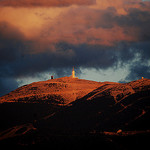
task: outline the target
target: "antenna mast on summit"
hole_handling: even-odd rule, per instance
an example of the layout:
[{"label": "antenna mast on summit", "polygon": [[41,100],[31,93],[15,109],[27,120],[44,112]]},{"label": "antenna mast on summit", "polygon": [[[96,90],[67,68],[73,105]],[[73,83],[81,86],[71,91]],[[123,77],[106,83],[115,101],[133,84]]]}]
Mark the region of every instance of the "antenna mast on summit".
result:
[{"label": "antenna mast on summit", "polygon": [[72,73],[72,78],[75,78],[75,73],[74,68],[73,66]]}]

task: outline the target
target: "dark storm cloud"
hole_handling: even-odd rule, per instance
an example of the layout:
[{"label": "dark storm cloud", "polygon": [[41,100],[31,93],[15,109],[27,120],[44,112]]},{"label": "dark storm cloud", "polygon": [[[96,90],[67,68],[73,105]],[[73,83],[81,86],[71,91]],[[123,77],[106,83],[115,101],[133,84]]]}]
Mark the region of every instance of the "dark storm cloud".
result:
[{"label": "dark storm cloud", "polygon": [[140,43],[136,43],[132,44],[131,48],[135,55],[134,60],[134,62],[132,58],[128,63],[126,62],[124,63],[130,64],[129,69],[129,73],[125,80],[129,81],[139,79],[141,79],[141,77],[148,78],[150,79],[150,58],[149,60],[150,56],[150,42],[138,42]]},{"label": "dark storm cloud", "polygon": [[[38,47],[42,44],[37,41],[27,41],[24,37],[17,29],[6,23],[1,23],[0,28],[1,26],[0,33],[4,32],[4,27],[7,28],[6,33],[9,35],[4,38],[4,34],[1,34],[0,39],[0,49],[1,53],[0,58],[0,63],[3,70],[5,70],[3,73],[1,70],[1,75],[5,75],[17,77],[22,76],[30,75],[38,72],[45,71],[50,68],[54,67],[55,68],[64,67],[68,66],[71,67],[75,65],[85,67],[91,67],[107,69],[109,67],[116,65],[118,61],[123,62],[127,62],[134,59],[136,52],[137,54],[137,48],[142,58],[147,60],[149,57],[149,42],[140,44],[121,42],[114,46],[91,45],[85,44],[81,44],[75,45],[64,42],[57,43],[55,46],[56,51],[52,51],[50,50],[38,53],[31,54],[25,53],[30,51],[30,50],[34,49],[35,45]],[[44,48],[51,49],[48,45]]]},{"label": "dark storm cloud", "polygon": [[137,29],[137,33],[133,33],[136,34],[138,36],[138,40],[141,41],[143,41],[150,40],[150,29],[149,31],[150,23],[150,12],[148,11],[143,11],[139,9],[135,8],[130,8],[127,15],[115,16],[114,17],[112,20],[113,20],[115,24],[116,23],[121,27],[125,28],[126,30],[125,29],[126,34],[131,34],[131,32],[128,32],[128,28],[126,27],[132,27]]},{"label": "dark storm cloud", "polygon": [[[16,29],[16,33],[13,39],[9,39],[11,35],[6,38],[0,41],[1,43],[1,58],[0,62],[1,66],[0,77],[11,77],[16,78],[29,76],[33,76],[38,73],[46,71],[55,68],[60,76],[62,75],[59,71],[60,68],[72,68],[72,66],[88,68],[107,69],[110,67],[117,67],[118,62],[123,65],[129,63],[135,58],[137,53],[141,54],[141,59],[147,60],[149,52],[148,51],[148,45],[144,44],[140,45],[135,44],[131,44],[124,42],[120,43],[116,46],[91,45],[85,44],[81,44],[75,45],[64,42],[57,43],[55,46],[56,51],[51,51],[49,45],[46,46],[47,50],[39,53],[25,53],[33,50],[36,44],[36,48],[40,47],[41,43],[37,41],[28,41],[23,37],[21,33],[17,33],[18,31]],[[13,28],[9,25],[7,25],[7,28]],[[137,51],[138,46],[141,49]],[[145,46],[144,51],[142,48]],[[11,30],[15,31],[15,29]]]},{"label": "dark storm cloud", "polygon": [[126,80],[130,80],[128,81],[135,80],[143,78],[141,77],[148,78],[149,80],[150,76],[150,65],[142,64],[141,63],[141,62],[137,63],[133,63],[130,67],[130,72],[128,76],[127,75]]},{"label": "dark storm cloud", "polygon": [[77,5],[88,5],[95,4],[96,2],[96,0],[1,0],[0,2],[0,6],[5,6],[20,7],[56,7],[69,6],[74,4]]},{"label": "dark storm cloud", "polygon": [[[116,60],[116,52],[111,48],[113,47],[105,46],[95,45],[91,45],[83,44],[75,45],[64,43],[60,43],[56,45],[56,46],[58,50],[61,46],[61,50],[65,50],[64,51],[68,48],[68,49],[72,49],[74,53],[74,56],[67,62],[66,62],[65,66],[70,64],[70,67],[74,66],[92,68],[92,67],[97,68],[101,68],[105,69],[109,67],[111,67],[115,64]],[[66,58],[65,60],[67,60]]]},{"label": "dark storm cloud", "polygon": [[[101,68],[106,68],[114,65],[116,61],[116,55],[111,48],[112,47],[106,46],[97,46],[99,45],[94,46],[85,44],[81,44],[75,45],[64,42],[60,42],[55,45],[55,50],[53,51],[49,45],[49,42],[47,45],[43,45],[46,44],[38,41],[39,40],[27,40],[19,30],[11,25],[5,22],[1,22],[0,25],[0,66],[1,68],[0,73],[0,77],[9,77],[16,78],[35,75],[37,73],[46,71],[52,68],[64,68],[68,67],[72,68],[72,66],[90,67]],[[45,49],[47,49],[42,52],[36,52],[41,47]],[[29,53],[33,51],[34,51],[35,50],[35,53]]]},{"label": "dark storm cloud", "polygon": [[48,50],[38,53],[29,53],[36,49],[34,48],[43,47],[43,44],[38,41],[34,40],[27,40],[19,30],[13,26],[5,22],[0,22],[0,54],[1,52],[0,59],[0,95],[6,94],[10,90],[16,89],[17,85],[16,79],[24,77],[32,77],[36,76],[36,74],[47,71],[55,71],[58,77],[70,74],[69,70],[74,66],[79,67],[87,67],[85,68],[93,67],[97,68],[101,67],[101,68],[105,69],[112,66],[116,63],[116,55],[110,47],[97,46],[84,44],[75,45],[63,42],[60,42],[55,45],[55,51],[52,51],[48,45],[44,46],[44,48]]},{"label": "dark storm cloud", "polygon": [[9,93],[11,90],[15,90],[18,86],[18,84],[15,79],[11,78],[1,78],[0,76],[0,96],[2,96]]},{"label": "dark storm cloud", "polygon": [[[129,65],[129,74],[126,78],[126,80],[133,80],[138,78],[142,76],[150,78],[149,68],[150,48],[150,32],[149,28],[150,24],[150,12],[142,11],[138,9],[130,9],[127,11],[127,15],[118,15],[115,8],[112,7],[105,10],[97,11],[91,9],[87,10],[80,10],[80,20],[78,16],[74,17],[71,23],[64,20],[68,20],[72,19],[72,14],[77,10],[72,10],[72,12],[66,16],[59,18],[59,23],[54,24],[53,31],[57,33],[55,34],[61,36],[56,32],[63,33],[64,28],[72,33],[72,37],[67,41],[62,39],[56,40],[54,43],[43,43],[47,40],[45,36],[44,42],[39,39],[26,39],[24,35],[15,27],[5,22],[0,22],[0,84],[1,94],[7,93],[8,89],[13,89],[17,87],[16,79],[23,77],[36,76],[36,74],[41,73],[47,71],[55,71],[58,77],[68,75],[68,69],[72,68],[72,66],[87,68],[93,68],[100,69],[104,70],[110,68],[124,67]],[[84,32],[91,28],[110,30],[115,26],[119,26],[124,30],[124,34],[131,36],[136,37],[136,39],[133,38],[130,42],[125,38],[124,40],[120,39],[112,45],[102,44],[89,44],[86,41],[81,43],[76,42],[73,45],[70,41],[77,37],[77,33],[78,34],[85,37]],[[76,28],[82,26],[83,28],[82,33],[77,28],[76,32],[71,32],[74,31],[72,27]],[[52,34],[52,30],[46,30],[48,37]],[[117,34],[118,37],[117,33],[109,39],[116,41],[114,39]],[[97,31],[93,33],[93,36],[95,33],[97,38]],[[81,20],[86,20],[86,22],[84,21],[80,24]],[[55,47],[53,50],[51,44]],[[103,38],[103,33],[100,38]],[[91,16],[87,15],[91,13]],[[76,24],[76,26],[72,25]],[[136,61],[134,60],[139,59]]]},{"label": "dark storm cloud", "polygon": [[14,71],[12,67],[11,69],[11,63],[15,62],[22,54],[21,50],[24,46],[22,40],[23,42],[24,38],[23,34],[21,34],[19,30],[11,25],[5,22],[0,22],[0,95],[6,94],[12,90],[13,90],[17,88],[17,83],[15,79],[14,78]]},{"label": "dark storm cloud", "polygon": [[7,63],[12,61],[16,59],[22,52],[21,53],[21,48],[24,46],[22,40],[23,42],[24,38],[23,34],[21,34],[19,30],[11,25],[5,22],[0,22],[0,55],[1,53],[0,58],[0,64],[3,63]]},{"label": "dark storm cloud", "polygon": [[[63,42],[56,45],[57,51],[55,52],[49,51],[41,53],[24,55],[24,57],[17,58],[17,59],[10,63],[6,66],[5,71],[10,76],[14,76],[15,78],[29,76],[33,76],[37,73],[46,71],[54,68],[59,71],[60,68],[71,68],[73,67],[71,66],[93,68],[91,67],[98,68],[107,69],[108,67],[112,67],[116,62],[116,55],[115,51],[108,47],[107,48],[102,46],[103,47],[97,46],[90,46],[85,44],[79,45],[73,45],[65,43],[64,44]],[[73,52],[73,56],[72,53],[68,54],[70,51]],[[59,73],[59,76],[63,75]]]},{"label": "dark storm cloud", "polygon": [[150,12],[141,10],[137,8],[131,8],[128,10],[127,11],[128,14],[126,15],[114,16],[114,22],[116,22],[119,26],[124,27],[130,26],[139,27],[146,24],[147,23],[149,23],[150,19],[149,15],[150,13]]},{"label": "dark storm cloud", "polygon": [[[115,7],[109,7],[105,9],[100,9],[84,8],[80,7],[78,8],[73,8],[68,10],[68,12],[63,13],[56,18],[56,19],[53,23],[49,22],[47,22],[44,26],[40,36],[50,40],[51,41],[57,43],[63,41],[67,43],[78,44],[84,43],[89,44],[110,45],[114,45],[123,41],[128,42],[146,41],[150,40],[150,32],[149,28],[150,24],[150,12],[146,10],[141,10],[137,8],[127,9],[125,14],[120,15]],[[55,38],[50,38],[53,37]]]}]

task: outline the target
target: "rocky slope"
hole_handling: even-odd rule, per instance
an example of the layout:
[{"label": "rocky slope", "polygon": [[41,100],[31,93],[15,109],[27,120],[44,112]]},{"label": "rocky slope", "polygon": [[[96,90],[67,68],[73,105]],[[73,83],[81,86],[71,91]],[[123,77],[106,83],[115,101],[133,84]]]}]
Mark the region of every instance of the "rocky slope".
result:
[{"label": "rocky slope", "polygon": [[59,104],[63,104],[65,105],[70,103],[71,102],[84,96],[90,92],[98,87],[99,87],[100,83],[98,82],[91,81],[80,79],[68,77],[61,77],[63,78],[54,79],[45,81],[37,82],[27,85],[23,86],[19,88],[0,98],[0,103],[7,102],[23,102],[27,103],[32,102],[37,102],[44,101],[44,100],[52,104],[52,103]]}]

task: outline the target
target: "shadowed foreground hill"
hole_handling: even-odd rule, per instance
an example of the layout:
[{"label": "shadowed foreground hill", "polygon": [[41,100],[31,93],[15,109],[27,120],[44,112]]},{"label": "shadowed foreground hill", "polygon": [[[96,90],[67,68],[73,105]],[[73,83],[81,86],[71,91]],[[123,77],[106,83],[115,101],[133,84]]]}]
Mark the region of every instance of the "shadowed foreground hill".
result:
[{"label": "shadowed foreground hill", "polygon": [[[71,79],[66,77],[51,81],[47,81],[43,84],[53,84],[50,82],[62,84],[57,92],[64,98],[63,103],[51,103],[51,106],[49,108],[47,107],[50,102],[54,102],[55,100],[54,98],[48,100],[41,100],[41,101],[33,99],[29,101],[25,99],[21,100],[13,100],[18,104],[26,104],[26,111],[28,111],[28,105],[39,101],[39,108],[43,101],[49,103],[45,103],[42,110],[47,109],[47,113],[43,113],[43,117],[37,118],[31,121],[26,124],[17,126],[4,131],[0,133],[0,138],[3,144],[8,143],[24,143],[27,145],[49,145],[47,146],[54,145],[53,146],[60,144],[68,143],[68,141],[73,144],[82,143],[83,145],[87,144],[87,146],[92,143],[97,144],[109,148],[120,149],[124,149],[129,142],[132,146],[127,147],[127,149],[131,149],[135,148],[135,144],[139,141],[136,148],[143,148],[143,144],[144,145],[148,146],[149,142],[145,139],[149,139],[150,135],[150,79],[143,79],[135,81],[128,83],[114,83],[106,82],[100,83],[91,81],[76,79]],[[65,97],[63,92],[69,93],[69,100],[67,100],[67,96]],[[0,105],[9,104],[14,104],[9,102],[10,101],[14,101],[9,99],[8,102]],[[15,91],[9,94],[12,95],[18,93]],[[6,95],[0,100],[4,100],[8,95]],[[48,90],[56,90],[56,86],[55,88],[51,88]],[[31,85],[35,87],[34,83],[28,86],[31,88]],[[52,107],[53,106],[59,106],[56,108]],[[115,144],[119,142],[119,146]],[[63,104],[64,102],[65,106],[59,104]],[[40,86],[37,88],[42,88]],[[60,101],[58,99],[55,101]],[[24,103],[27,101],[29,103]],[[25,92],[28,93],[28,90]],[[74,96],[74,92],[75,94],[75,99]],[[64,86],[65,84],[67,88]],[[40,94],[41,96],[42,90]]]}]

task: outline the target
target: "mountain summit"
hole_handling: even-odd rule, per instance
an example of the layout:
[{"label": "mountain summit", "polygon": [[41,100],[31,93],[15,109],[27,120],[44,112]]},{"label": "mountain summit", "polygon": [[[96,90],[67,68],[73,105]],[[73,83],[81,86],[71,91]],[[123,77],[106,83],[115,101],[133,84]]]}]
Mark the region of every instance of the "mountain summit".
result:
[{"label": "mountain summit", "polygon": [[7,102],[37,102],[44,101],[55,104],[61,104],[65,105],[70,103],[71,102],[84,96],[87,94],[100,86],[100,83],[98,82],[81,79],[69,77],[63,77],[61,78],[53,79],[45,81],[35,82],[28,85],[22,86],[6,95],[0,98],[0,103]]}]

